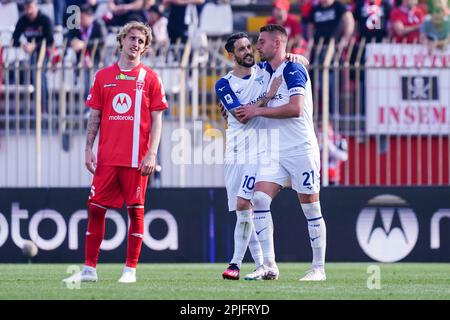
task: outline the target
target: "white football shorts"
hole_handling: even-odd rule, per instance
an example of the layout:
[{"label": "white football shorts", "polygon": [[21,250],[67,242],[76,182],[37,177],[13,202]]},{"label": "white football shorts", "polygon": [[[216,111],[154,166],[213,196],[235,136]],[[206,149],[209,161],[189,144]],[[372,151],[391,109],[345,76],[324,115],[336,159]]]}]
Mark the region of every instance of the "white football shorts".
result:
[{"label": "white football shorts", "polygon": [[246,199],[251,200],[252,198],[256,181],[256,174],[258,166],[257,164],[230,164],[224,163],[224,176],[225,184],[227,191],[228,203],[229,211],[235,211],[237,203],[237,196]]},{"label": "white football shorts", "polygon": [[292,187],[297,193],[306,194],[312,194],[319,193],[320,189],[320,153],[314,152],[310,154],[285,157],[280,156],[280,159],[271,159],[270,161],[262,159],[261,158],[257,173],[257,182],[264,181],[276,183],[283,187],[291,180]]}]

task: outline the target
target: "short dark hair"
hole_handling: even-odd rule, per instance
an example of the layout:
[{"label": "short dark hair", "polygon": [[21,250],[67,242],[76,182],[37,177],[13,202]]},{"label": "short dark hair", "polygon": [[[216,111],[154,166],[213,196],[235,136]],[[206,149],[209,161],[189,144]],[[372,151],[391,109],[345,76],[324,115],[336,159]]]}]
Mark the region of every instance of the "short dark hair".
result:
[{"label": "short dark hair", "polygon": [[276,32],[281,33],[283,36],[287,38],[288,36],[286,29],[282,26],[277,24],[269,24],[260,28],[260,32],[267,32],[271,33]]},{"label": "short dark hair", "polygon": [[83,4],[80,8],[80,12],[92,16],[94,15],[94,11],[92,7],[88,4]]},{"label": "short dark hair", "polygon": [[242,32],[237,32],[239,33],[235,33],[229,36],[226,41],[225,48],[227,52],[232,53],[234,52],[234,43],[238,40],[244,38],[250,39],[246,33]]}]

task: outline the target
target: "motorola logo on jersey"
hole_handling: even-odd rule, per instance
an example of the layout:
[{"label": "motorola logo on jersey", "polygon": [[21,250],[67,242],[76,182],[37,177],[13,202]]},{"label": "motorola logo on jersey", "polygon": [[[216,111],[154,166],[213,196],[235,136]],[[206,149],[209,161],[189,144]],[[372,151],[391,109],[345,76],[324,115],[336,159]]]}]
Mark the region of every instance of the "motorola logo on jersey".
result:
[{"label": "motorola logo on jersey", "polygon": [[370,199],[367,207],[362,209],[357,220],[356,229],[357,238],[360,246],[369,257],[380,262],[395,262],[401,260],[407,256],[414,248],[418,238],[419,226],[417,218],[413,210],[409,207],[407,202],[401,198],[394,195],[386,194]]},{"label": "motorola logo on jersey", "polygon": [[132,105],[132,101],[130,96],[128,94],[124,93],[118,93],[113,99],[113,103],[112,101],[113,108],[117,113],[122,114],[123,114],[129,111]]}]

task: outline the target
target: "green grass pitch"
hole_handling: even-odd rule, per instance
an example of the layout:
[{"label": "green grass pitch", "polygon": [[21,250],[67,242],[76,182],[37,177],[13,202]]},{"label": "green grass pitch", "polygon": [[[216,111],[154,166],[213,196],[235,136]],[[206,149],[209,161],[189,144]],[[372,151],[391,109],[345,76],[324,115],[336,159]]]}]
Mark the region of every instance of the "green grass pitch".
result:
[{"label": "green grass pitch", "polygon": [[[82,283],[80,289],[69,289],[61,280],[70,275],[67,271],[69,264],[0,264],[0,299],[85,299],[89,300],[108,299],[157,299],[172,300],[176,299],[197,300],[230,300],[249,300],[280,299],[284,300],[317,299],[450,299],[450,288],[448,280],[450,264],[410,263],[382,264],[366,263],[327,263],[327,281],[316,283],[305,283],[298,280],[308,268],[309,264],[303,263],[279,263],[280,279],[275,281],[238,281],[222,280],[221,275],[226,263],[206,264],[174,264],[139,264],[137,273],[138,281],[134,284],[119,284],[118,281],[123,265],[119,264],[99,264],[98,269],[99,283]],[[366,269],[372,264],[380,267],[380,289],[369,290],[367,284],[370,275]],[[253,264],[247,263],[242,266],[241,276],[253,271]]]}]

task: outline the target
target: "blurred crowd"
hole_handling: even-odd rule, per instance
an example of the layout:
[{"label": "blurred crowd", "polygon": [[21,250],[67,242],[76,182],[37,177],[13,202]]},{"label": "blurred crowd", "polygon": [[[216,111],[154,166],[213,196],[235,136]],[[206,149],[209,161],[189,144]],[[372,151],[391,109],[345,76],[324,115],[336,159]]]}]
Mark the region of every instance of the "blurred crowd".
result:
[{"label": "blurred crowd", "polygon": [[[38,57],[38,49],[44,38],[47,48],[44,63],[61,61],[62,57],[53,45],[58,34],[67,40],[67,46],[73,54],[75,61],[90,69],[98,65],[100,55],[109,35],[115,35],[119,27],[130,21],[135,20],[150,24],[153,31],[153,48],[161,48],[177,42],[184,43],[190,37],[194,44],[204,41],[199,27],[204,14],[211,15],[211,11],[205,9],[210,4],[233,7],[233,0],[55,0],[51,1],[39,0],[21,0],[15,1],[1,0],[0,12],[9,4],[18,7],[20,17],[15,25],[11,40],[14,47],[21,47],[30,57],[31,65],[35,65]],[[404,43],[421,43],[429,45],[431,50],[445,48],[450,39],[449,0],[261,0],[266,4],[267,20],[263,23],[275,23],[283,25],[287,30],[289,38],[288,51],[313,57],[307,49],[309,39],[326,45],[331,39],[335,39],[338,50],[344,51],[352,40],[356,40],[356,47],[362,38],[367,42],[379,42],[386,41]],[[46,80],[43,74],[43,105],[46,106]],[[89,74],[84,77],[86,95],[89,85]],[[258,7],[253,4],[246,7],[245,10],[255,10],[255,16]],[[216,10],[211,21],[221,23]],[[319,63],[323,62],[324,56],[318,55]],[[331,97],[333,110],[334,97]],[[32,74],[32,83],[36,75]]]},{"label": "blurred crowd", "polygon": [[324,0],[300,0],[300,13],[291,12],[291,2],[287,0],[274,0],[273,5],[273,17],[268,21],[284,25],[288,31],[294,52],[304,53],[306,40],[313,38],[316,42],[323,37],[325,44],[333,37],[342,48],[348,46],[350,39],[354,37],[357,41],[364,37],[367,42],[381,42],[385,39],[400,43],[422,43],[432,45],[438,48],[443,48],[450,41],[450,25],[448,0],[428,0],[424,1],[412,0],[356,0],[352,1]]},{"label": "blurred crowd", "polygon": [[[305,53],[307,40],[312,39],[316,41],[323,37],[325,44],[334,37],[340,47],[346,47],[352,37],[359,39],[363,37],[368,41],[380,42],[387,38],[398,42],[431,44],[442,49],[450,40],[449,0],[383,0],[301,0],[297,1],[281,0],[273,0],[272,5],[272,15],[266,22],[280,24],[286,27],[289,35],[289,48],[295,53]],[[102,46],[108,30],[114,27],[119,27],[132,20],[146,22],[152,27],[154,34],[154,42],[159,46],[174,43],[178,40],[185,42],[189,36],[189,29],[192,24],[198,25],[199,18],[206,0],[56,0],[52,1],[21,0],[17,1],[21,15],[13,34],[14,46],[21,46],[28,53],[32,53],[44,38],[49,47],[53,44],[54,29],[62,30],[70,45],[78,53],[84,50],[89,64],[95,57],[89,57],[91,49],[87,43],[97,38]],[[47,3],[53,3],[53,17],[52,12],[40,10]],[[26,37],[26,41],[19,42],[22,35]],[[291,10],[294,5],[296,10]]]}]

